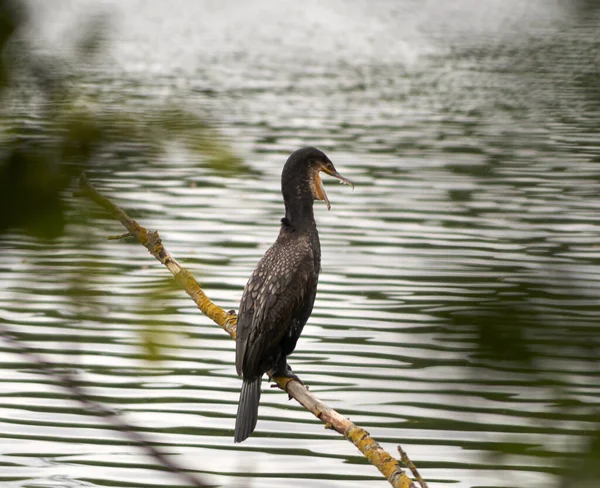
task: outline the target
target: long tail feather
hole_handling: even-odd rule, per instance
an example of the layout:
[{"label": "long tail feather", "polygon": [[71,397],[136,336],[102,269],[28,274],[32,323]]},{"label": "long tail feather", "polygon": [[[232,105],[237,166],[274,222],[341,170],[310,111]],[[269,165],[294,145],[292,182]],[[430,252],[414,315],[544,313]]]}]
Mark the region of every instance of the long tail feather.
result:
[{"label": "long tail feather", "polygon": [[261,377],[251,380],[244,380],[240,395],[235,427],[234,442],[238,443],[244,441],[254,430],[257,423],[258,409],[261,392]]}]

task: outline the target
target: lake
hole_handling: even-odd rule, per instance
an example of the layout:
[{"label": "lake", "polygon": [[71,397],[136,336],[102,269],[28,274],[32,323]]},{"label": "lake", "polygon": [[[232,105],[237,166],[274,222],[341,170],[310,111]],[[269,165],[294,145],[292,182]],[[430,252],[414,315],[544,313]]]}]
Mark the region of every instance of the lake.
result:
[{"label": "lake", "polygon": [[[32,1],[32,33],[41,47],[67,55],[78,26],[94,13],[108,13],[107,45],[102,59],[87,69],[86,88],[137,114],[156,102],[180,104],[211,119],[252,171],[225,175],[203,164],[202,158],[175,146],[151,162],[128,151],[125,164],[106,157],[88,174],[93,183],[147,228],[158,230],[168,251],[197,277],[207,294],[226,310],[237,308],[244,284],[262,255],[276,237],[283,212],[279,178],[286,157],[299,146],[314,145],[326,152],[340,172],[355,182],[355,191],[323,178],[333,209],[314,203],[322,250],[322,272],[314,311],[289,362],[314,394],[364,428],[393,455],[401,444],[431,487],[558,487],[562,465],[579,466],[590,435],[600,431],[599,315],[600,311],[600,11],[594,2],[487,0],[280,2],[113,0]],[[300,406],[264,383],[257,430],[244,444],[232,444],[240,381],[235,372],[235,342],[202,315],[184,293],[169,285],[169,273],[136,242],[106,240],[106,236],[124,232],[117,222],[98,214],[86,201],[75,201],[69,233],[52,245],[15,233],[0,241],[0,319],[17,330],[22,341],[60,366],[76,372],[93,397],[118,412],[155,443],[212,485],[232,487],[381,487],[390,486],[348,441],[328,430]],[[3,376],[0,387],[0,480],[6,488],[143,487],[184,486],[98,417],[90,414],[4,342],[0,342]],[[149,335],[162,346],[163,361],[145,361],[141,338]],[[499,348],[509,359],[493,355]]]}]

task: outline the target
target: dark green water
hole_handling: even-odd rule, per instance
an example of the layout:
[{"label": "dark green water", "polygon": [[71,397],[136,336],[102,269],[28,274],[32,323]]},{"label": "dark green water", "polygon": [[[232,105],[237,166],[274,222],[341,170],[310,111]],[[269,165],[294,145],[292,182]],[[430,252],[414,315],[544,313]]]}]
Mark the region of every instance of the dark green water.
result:
[{"label": "dark green water", "polygon": [[[277,234],[282,210],[278,176],[287,155],[301,145],[318,145],[357,186],[354,191],[326,180],[332,211],[317,203],[316,216],[321,235],[323,268],[315,309],[290,363],[318,397],[365,428],[391,452],[401,443],[432,487],[558,487],[558,468],[573,459],[599,425],[600,373],[597,360],[600,304],[600,77],[599,13],[593,2],[499,1],[308,2],[158,1],[102,2],[84,1],[33,2],[39,23],[38,39],[60,49],[66,31],[99,6],[114,12],[107,57],[90,75],[89,91],[103,90],[120,105],[124,92],[134,96],[133,112],[156,100],[183,102],[189,110],[211,115],[255,173],[223,178],[175,146],[166,157],[146,164],[132,156],[126,169],[107,160],[90,177],[145,226],[160,231],[167,249],[199,278],[210,297],[226,309],[236,308],[246,279]],[[0,267],[0,319],[18,329],[26,344],[64,367],[75,368],[90,391],[211,483],[226,486],[295,487],[387,486],[375,469],[365,464],[353,446],[328,430],[283,394],[265,386],[256,434],[247,442],[234,446],[232,435],[240,383],[234,372],[234,342],[202,316],[182,292],[166,288],[167,271],[136,244],[104,241],[104,236],[123,232],[115,222],[103,218],[48,247],[16,234],[2,240]],[[122,436],[69,400],[65,393],[0,342],[0,479],[3,487],[176,486],[178,482],[129,445]],[[158,364],[141,361],[140,333],[149,323],[158,324],[167,359]],[[479,348],[501,343],[516,362],[499,360]],[[86,292],[78,307],[72,306],[73,286]],[[531,367],[522,344],[526,340],[536,354]],[[507,322],[515,326],[502,336],[492,333]]]}]

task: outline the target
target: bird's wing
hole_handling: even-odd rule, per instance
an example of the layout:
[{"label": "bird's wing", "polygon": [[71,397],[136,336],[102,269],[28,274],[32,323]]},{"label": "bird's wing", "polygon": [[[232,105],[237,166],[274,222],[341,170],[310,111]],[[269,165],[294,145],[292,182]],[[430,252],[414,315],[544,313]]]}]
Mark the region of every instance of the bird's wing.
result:
[{"label": "bird's wing", "polygon": [[302,309],[306,299],[313,301],[316,278],[313,252],[309,245],[303,246],[296,245],[292,248],[280,247],[276,249],[271,248],[265,255],[248,281],[243,294],[238,315],[236,349],[236,367],[238,374],[247,377],[264,374],[264,362],[270,359],[294,320]]}]

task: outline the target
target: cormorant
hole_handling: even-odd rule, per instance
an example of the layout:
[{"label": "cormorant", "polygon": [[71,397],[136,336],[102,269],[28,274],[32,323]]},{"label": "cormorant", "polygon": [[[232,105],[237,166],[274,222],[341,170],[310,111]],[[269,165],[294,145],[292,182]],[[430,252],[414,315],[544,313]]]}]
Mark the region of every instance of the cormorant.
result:
[{"label": "cormorant", "polygon": [[330,210],[330,205],[320,177],[321,171],[353,186],[352,182],[339,174],[328,157],[321,151],[313,147],[305,147],[291,154],[284,166],[281,179],[281,189],[285,205],[285,217],[281,219],[281,228],[277,239],[261,259],[246,285],[241,300],[237,318],[236,363],[237,374],[243,379],[236,420],[234,442],[242,442],[255,430],[261,389],[261,378],[268,370],[275,369],[273,376],[297,378],[287,363],[287,356],[292,353],[304,326],[312,311],[316,294],[321,254],[319,238],[313,212],[313,200],[324,200]]}]

